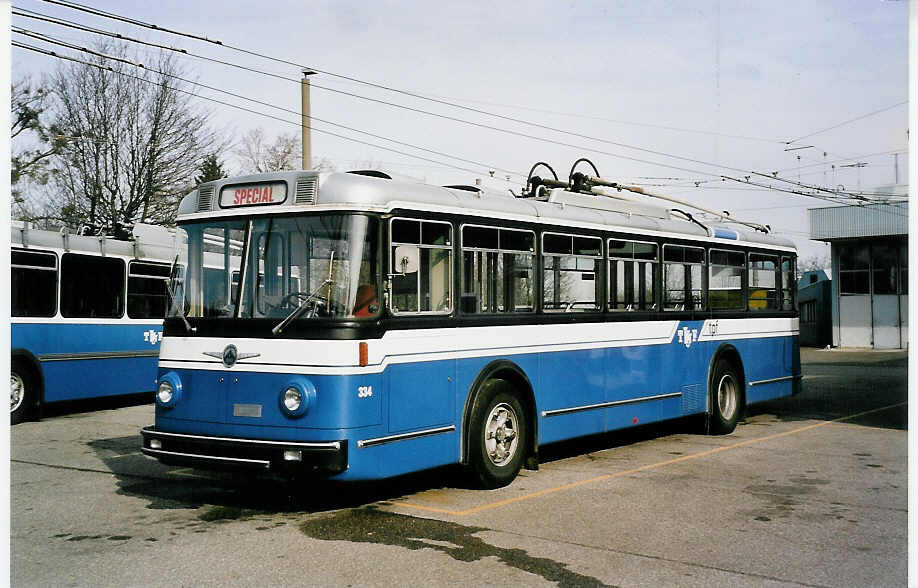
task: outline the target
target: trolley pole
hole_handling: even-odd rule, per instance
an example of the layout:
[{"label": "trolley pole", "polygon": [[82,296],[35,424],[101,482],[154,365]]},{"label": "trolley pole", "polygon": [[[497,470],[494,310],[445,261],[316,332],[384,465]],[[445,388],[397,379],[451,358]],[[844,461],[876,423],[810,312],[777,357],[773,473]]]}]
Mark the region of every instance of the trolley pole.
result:
[{"label": "trolley pole", "polygon": [[316,72],[304,68],[301,86],[302,114],[302,169],[307,170],[312,169],[311,156],[310,110],[310,85],[308,77]]}]

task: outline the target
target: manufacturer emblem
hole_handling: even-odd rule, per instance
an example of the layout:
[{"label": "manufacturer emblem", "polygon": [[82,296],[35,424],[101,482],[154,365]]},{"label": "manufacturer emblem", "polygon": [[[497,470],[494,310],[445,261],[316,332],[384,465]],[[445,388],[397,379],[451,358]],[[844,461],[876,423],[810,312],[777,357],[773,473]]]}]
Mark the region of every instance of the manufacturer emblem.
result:
[{"label": "manufacturer emblem", "polygon": [[239,353],[235,345],[231,344],[226,346],[222,352],[202,352],[206,355],[220,359],[225,367],[230,368],[234,366],[237,362],[241,360],[259,356],[261,354],[255,353]]},{"label": "manufacturer emblem", "polygon": [[697,341],[698,337],[698,329],[690,329],[687,327],[682,327],[682,329],[676,331],[676,335],[677,333],[679,343],[684,344],[686,348],[689,348],[693,342]]}]

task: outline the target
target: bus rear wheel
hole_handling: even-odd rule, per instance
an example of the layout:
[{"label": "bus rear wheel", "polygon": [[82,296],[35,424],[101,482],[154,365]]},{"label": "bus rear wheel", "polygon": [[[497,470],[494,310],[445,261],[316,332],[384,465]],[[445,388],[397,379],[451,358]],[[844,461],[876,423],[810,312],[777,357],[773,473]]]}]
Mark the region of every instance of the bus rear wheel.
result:
[{"label": "bus rear wheel", "polygon": [[10,420],[11,424],[16,424],[29,420],[32,412],[32,408],[35,403],[35,395],[37,391],[31,371],[23,365],[21,361],[13,361],[11,366],[10,377],[11,403],[11,409]]},{"label": "bus rear wheel", "polygon": [[514,480],[521,468],[528,445],[528,432],[525,412],[519,400],[513,392],[511,386],[504,380],[497,379],[488,381],[476,397],[471,413],[469,441],[469,463],[478,483],[482,488],[492,489],[506,486]]},{"label": "bus rear wheel", "polygon": [[715,363],[711,384],[711,410],[709,420],[709,432],[716,435],[728,434],[734,431],[742,412],[743,398],[742,385],[736,369],[733,364],[724,359],[720,359]]}]

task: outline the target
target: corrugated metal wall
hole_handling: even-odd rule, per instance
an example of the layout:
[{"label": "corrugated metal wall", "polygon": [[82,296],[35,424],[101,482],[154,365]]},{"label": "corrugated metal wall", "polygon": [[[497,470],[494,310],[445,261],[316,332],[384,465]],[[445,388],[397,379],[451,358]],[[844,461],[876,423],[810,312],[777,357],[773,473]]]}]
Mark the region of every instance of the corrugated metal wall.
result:
[{"label": "corrugated metal wall", "polygon": [[828,240],[844,238],[865,237],[908,234],[908,206],[906,202],[897,204],[875,204],[859,206],[846,206],[812,209],[808,210],[810,222],[810,238],[817,240]]}]

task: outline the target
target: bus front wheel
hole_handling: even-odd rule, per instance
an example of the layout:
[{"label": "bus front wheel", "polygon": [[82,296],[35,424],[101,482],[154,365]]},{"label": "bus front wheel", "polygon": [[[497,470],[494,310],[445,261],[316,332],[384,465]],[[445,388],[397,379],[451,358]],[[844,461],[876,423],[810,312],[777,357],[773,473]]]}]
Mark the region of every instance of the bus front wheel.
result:
[{"label": "bus front wheel", "polygon": [[469,458],[470,465],[480,485],[488,489],[503,487],[511,483],[521,469],[527,447],[528,433],[524,409],[510,386],[505,380],[495,379],[489,381],[476,396],[471,412]]},{"label": "bus front wheel", "polygon": [[716,362],[711,381],[711,409],[709,419],[709,432],[716,435],[732,433],[735,428],[742,412],[743,397],[741,380],[734,365],[725,359],[720,359]]},{"label": "bus front wheel", "polygon": [[14,360],[11,366],[10,376],[11,406],[10,423],[15,424],[29,420],[35,400],[37,389],[34,378],[30,370],[20,361]]}]

